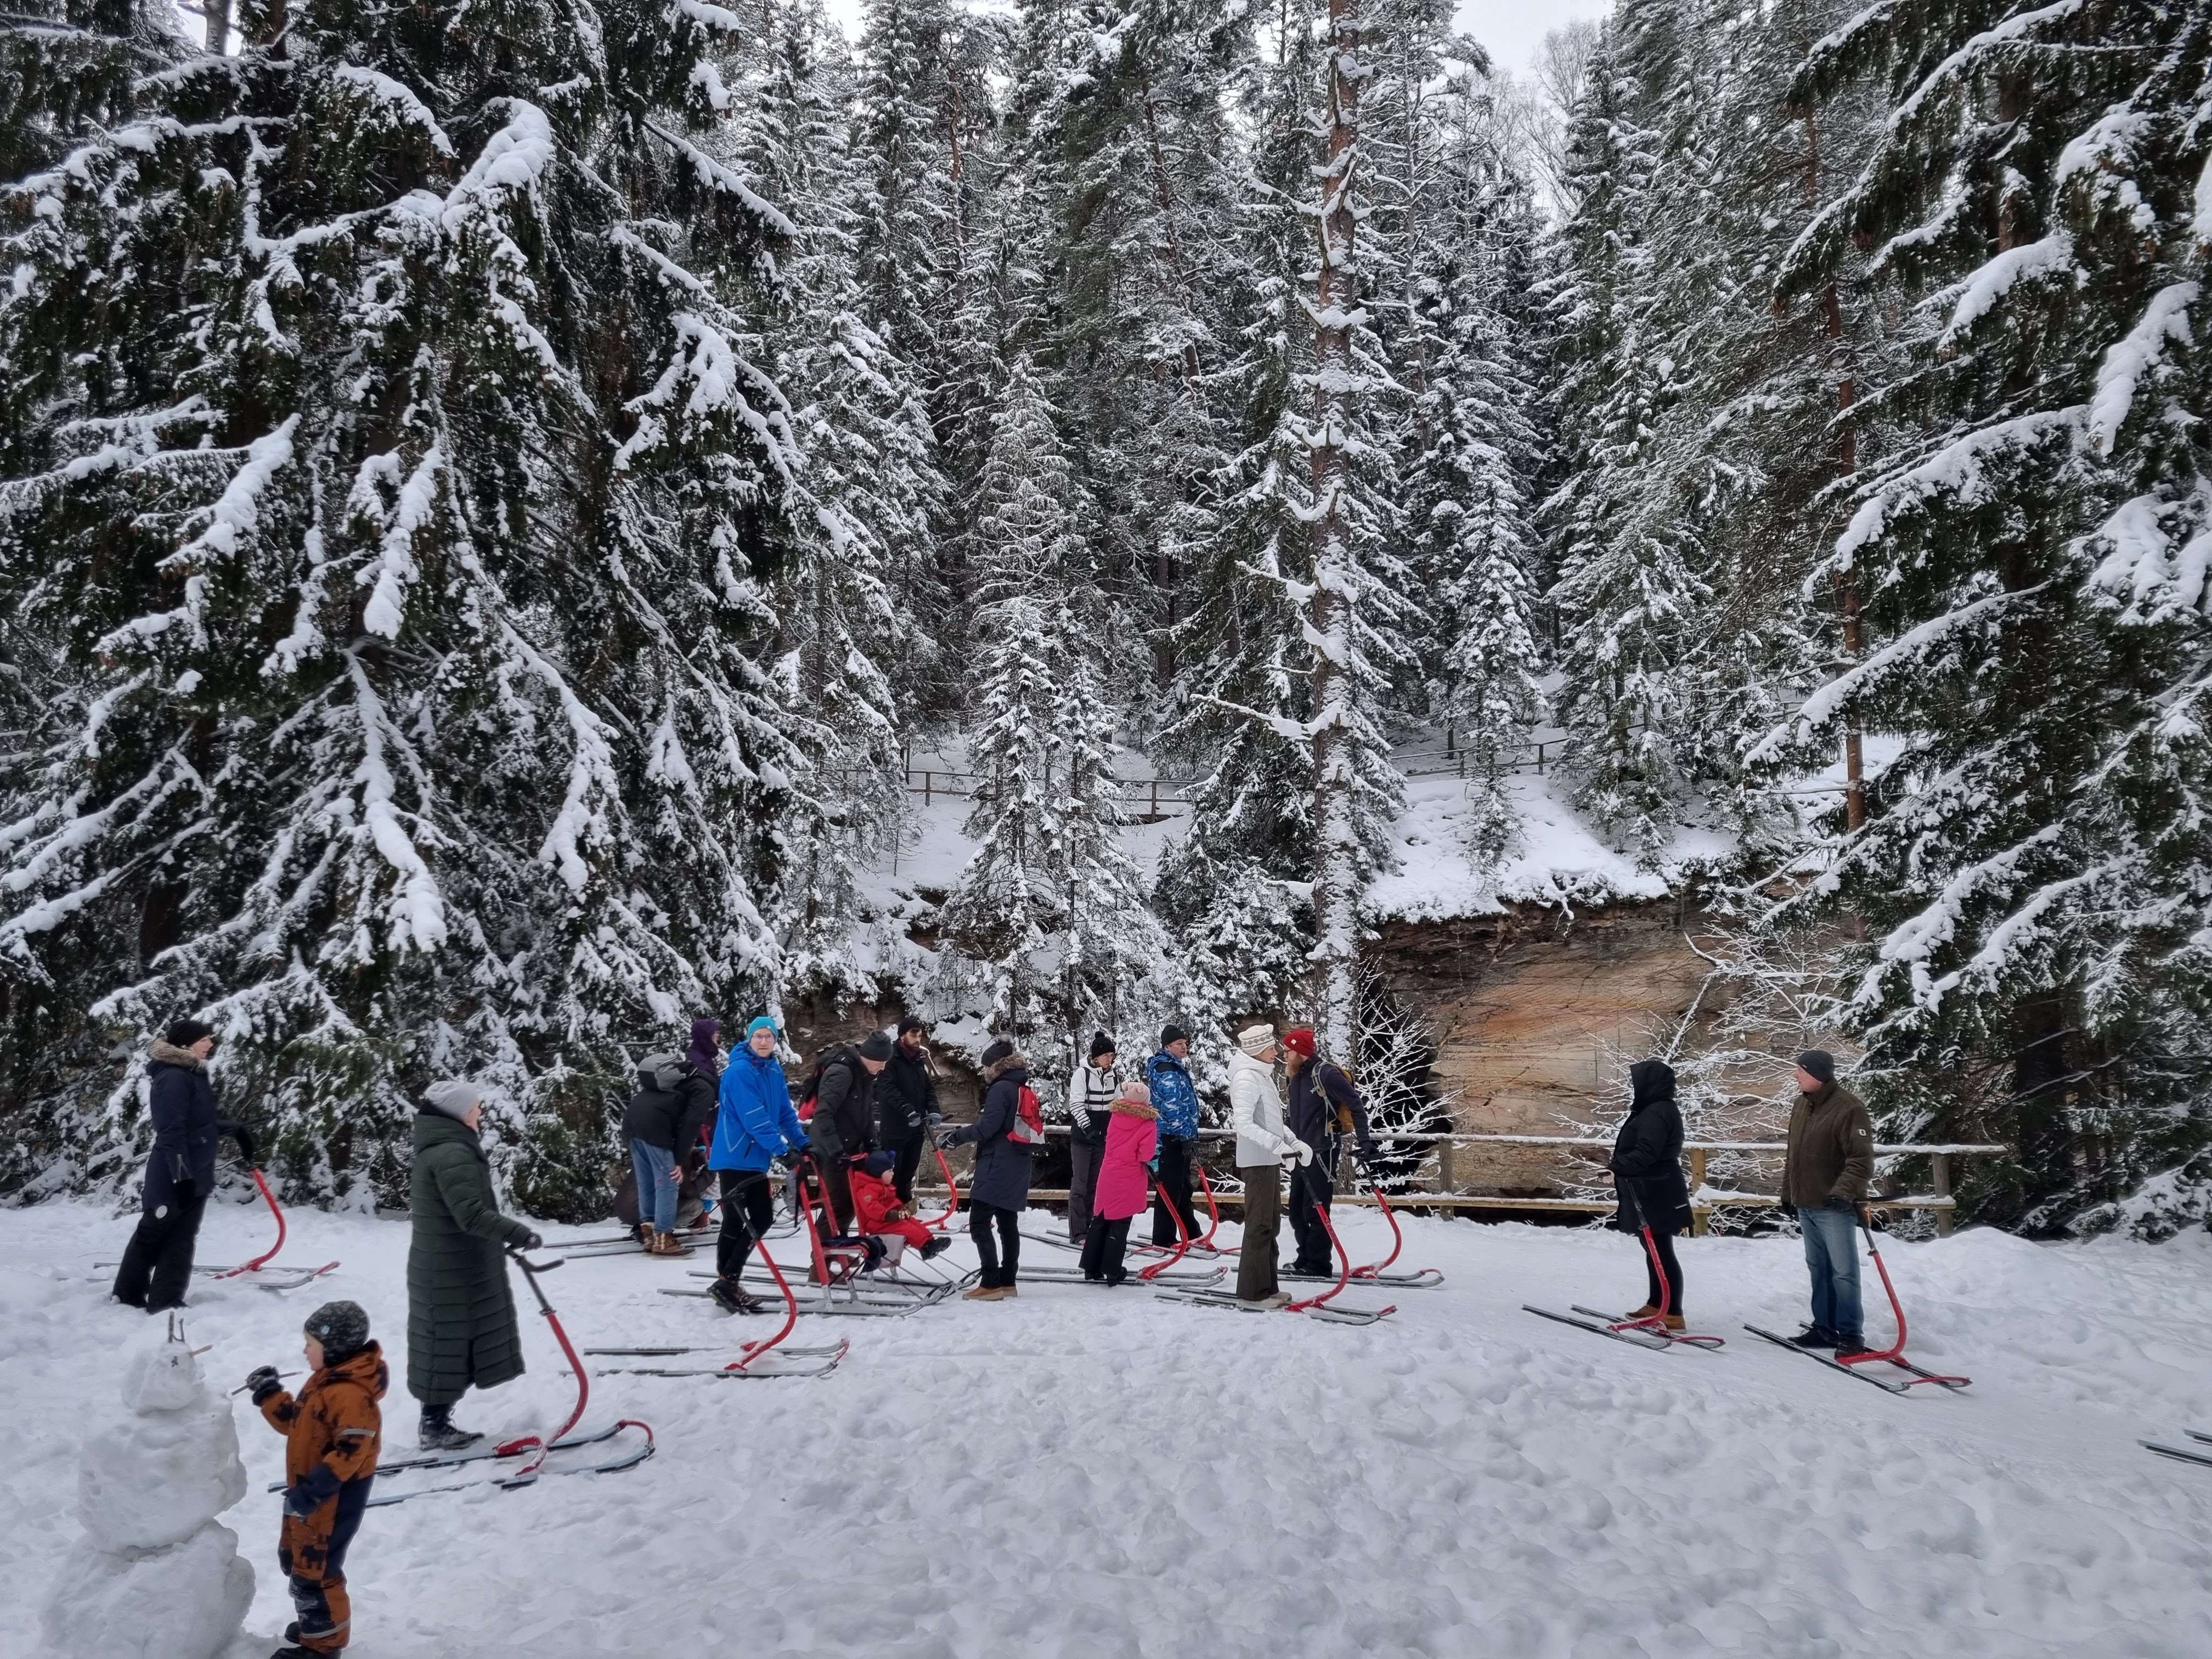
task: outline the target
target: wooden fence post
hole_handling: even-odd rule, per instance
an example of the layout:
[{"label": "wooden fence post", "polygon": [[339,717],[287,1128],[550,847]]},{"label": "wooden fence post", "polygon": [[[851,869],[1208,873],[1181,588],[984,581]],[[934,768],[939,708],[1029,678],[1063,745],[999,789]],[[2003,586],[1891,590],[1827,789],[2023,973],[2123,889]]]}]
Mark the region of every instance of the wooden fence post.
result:
[{"label": "wooden fence post", "polygon": [[1457,1189],[1454,1170],[1455,1143],[1449,1139],[1437,1142],[1439,1187],[1441,1192],[1446,1194],[1456,1194]]},{"label": "wooden fence post", "polygon": [[[1951,1195],[1949,1154],[1939,1152],[1931,1155],[1931,1176],[1935,1196],[1944,1197]],[[1947,1207],[1936,1210],[1936,1224],[1938,1236],[1947,1237],[1953,1234],[1954,1212]]]},{"label": "wooden fence post", "polygon": [[1692,1237],[1701,1237],[1705,1234],[1710,1218],[1710,1208],[1697,1202],[1697,1195],[1704,1190],[1705,1184],[1707,1152],[1704,1147],[1696,1147],[1690,1150],[1691,1176],[1691,1187],[1692,1200]]}]

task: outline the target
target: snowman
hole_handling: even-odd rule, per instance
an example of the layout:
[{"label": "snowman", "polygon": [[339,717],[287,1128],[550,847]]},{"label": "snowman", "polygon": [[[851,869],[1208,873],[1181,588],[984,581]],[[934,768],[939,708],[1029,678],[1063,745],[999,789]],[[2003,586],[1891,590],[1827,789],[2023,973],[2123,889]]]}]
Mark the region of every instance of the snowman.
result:
[{"label": "snowman", "polygon": [[80,1468],[77,1512],[87,1540],[58,1575],[41,1612],[42,1638],[55,1655],[122,1659],[216,1659],[235,1639],[254,1592],[254,1571],[239,1555],[237,1535],[215,1518],[244,1497],[247,1484],[228,1401],[210,1391],[173,1316],[167,1339],[142,1347],[126,1361],[121,1390],[123,1414],[85,1440]]}]

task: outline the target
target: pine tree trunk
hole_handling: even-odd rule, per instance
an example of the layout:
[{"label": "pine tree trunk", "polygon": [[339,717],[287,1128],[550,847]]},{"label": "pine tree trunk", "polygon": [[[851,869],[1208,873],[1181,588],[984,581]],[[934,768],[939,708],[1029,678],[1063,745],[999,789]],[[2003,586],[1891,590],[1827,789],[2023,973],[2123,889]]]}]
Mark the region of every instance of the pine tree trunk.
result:
[{"label": "pine tree trunk", "polygon": [[1359,15],[1357,0],[1328,0],[1332,39],[1328,70],[1327,156],[1321,210],[1316,351],[1318,368],[1311,460],[1316,507],[1314,591],[1308,607],[1316,653],[1313,669],[1316,866],[1314,891],[1322,1042],[1327,1052],[1341,1056],[1352,1054],[1358,899],[1355,762],[1351,741],[1352,573],[1346,520],[1344,440],[1350,425],[1352,369],[1351,316],[1356,301],[1354,221],[1350,192],[1358,131]]}]

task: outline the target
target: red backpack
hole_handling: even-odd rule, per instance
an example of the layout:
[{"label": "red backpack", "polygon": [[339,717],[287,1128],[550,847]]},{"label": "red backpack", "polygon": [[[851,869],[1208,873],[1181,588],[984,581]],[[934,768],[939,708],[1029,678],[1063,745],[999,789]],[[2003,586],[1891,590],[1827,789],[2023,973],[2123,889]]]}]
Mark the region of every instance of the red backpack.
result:
[{"label": "red backpack", "polygon": [[1041,1143],[1044,1138],[1041,1103],[1034,1091],[1025,1083],[1019,1086],[1017,1117],[1006,1133],[1006,1139],[1018,1145],[1032,1146]]}]

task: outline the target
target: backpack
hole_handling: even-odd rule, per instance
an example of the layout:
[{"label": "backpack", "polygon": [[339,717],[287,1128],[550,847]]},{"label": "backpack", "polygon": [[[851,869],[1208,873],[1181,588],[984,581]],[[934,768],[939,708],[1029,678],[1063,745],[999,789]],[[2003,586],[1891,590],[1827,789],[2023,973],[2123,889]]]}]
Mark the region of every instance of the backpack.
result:
[{"label": "backpack", "polygon": [[1006,1132],[1006,1139],[1016,1144],[1028,1146],[1041,1143],[1044,1138],[1042,1109],[1039,1098],[1027,1083],[1019,1086],[1017,1115]]},{"label": "backpack", "polygon": [[1354,1133],[1357,1125],[1349,1106],[1329,1097],[1322,1085],[1323,1069],[1335,1071],[1356,1091],[1356,1080],[1348,1068],[1327,1060],[1316,1060],[1315,1085],[1317,1092],[1321,1093],[1327,1117],[1332,1121],[1334,1133],[1341,1136]]},{"label": "backpack", "polygon": [[797,1106],[797,1115],[802,1122],[811,1121],[817,1099],[823,1078],[826,1070],[836,1055],[836,1051],[830,1051],[817,1057],[802,1089]]}]

